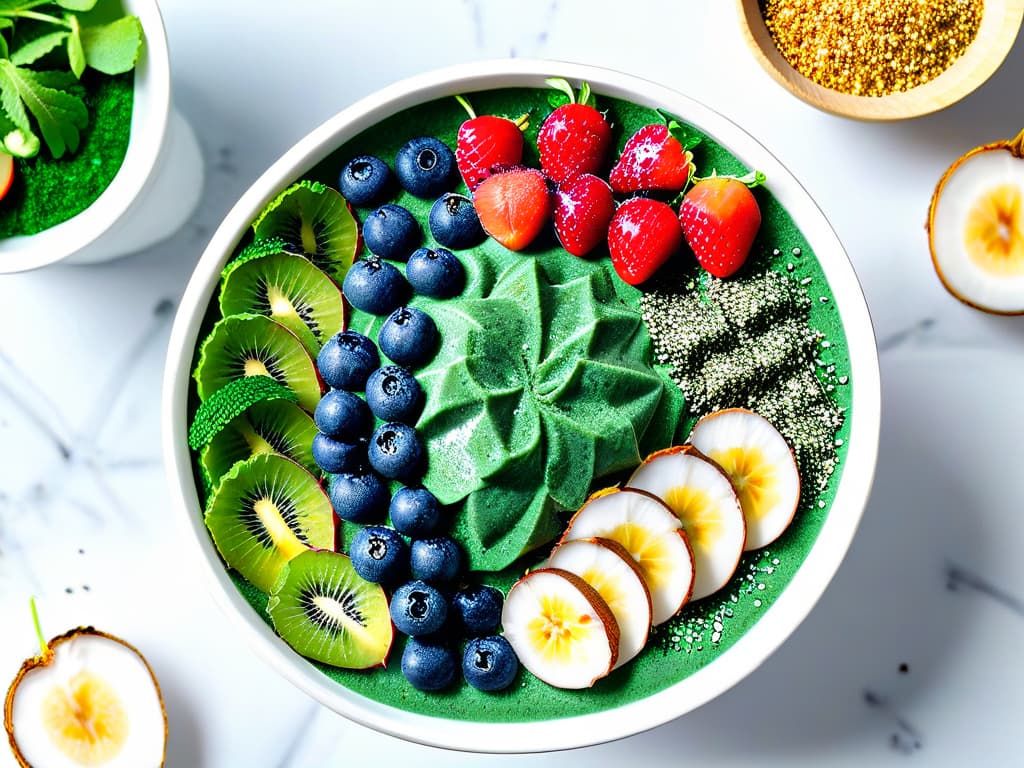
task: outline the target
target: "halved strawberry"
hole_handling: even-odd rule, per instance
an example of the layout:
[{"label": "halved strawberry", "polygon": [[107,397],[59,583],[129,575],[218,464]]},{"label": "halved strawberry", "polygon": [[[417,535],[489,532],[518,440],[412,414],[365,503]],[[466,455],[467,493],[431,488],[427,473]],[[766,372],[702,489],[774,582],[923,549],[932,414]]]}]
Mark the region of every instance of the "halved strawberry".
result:
[{"label": "halved strawberry", "polygon": [[456,158],[458,169],[471,192],[491,174],[496,166],[511,166],[521,164],[524,144],[522,131],[525,124],[526,114],[518,121],[491,115],[476,116],[470,104],[462,96],[455,96],[471,117],[460,125],[457,137]]},{"label": "halved strawberry", "polygon": [[549,79],[548,84],[568,94],[571,102],[555,109],[544,121],[538,135],[538,147],[542,171],[557,184],[561,184],[583,174],[593,174],[602,169],[612,144],[611,128],[604,116],[594,108],[590,89],[586,83],[582,84],[578,97],[566,81],[559,79]]},{"label": "halved strawberry", "polygon": [[701,266],[715,277],[724,278],[734,274],[746,261],[761,222],[761,215],[757,201],[746,184],[738,179],[726,177],[713,177],[699,180],[686,194],[680,207],[679,218],[685,238]]},{"label": "halved strawberry", "polygon": [[490,236],[510,250],[517,251],[526,247],[541,231],[552,213],[552,198],[545,175],[536,169],[518,167],[487,177],[473,192],[473,201],[482,227]]},{"label": "halved strawberry", "polygon": [[582,256],[590,252],[607,237],[609,223],[614,213],[615,207],[611,188],[605,181],[591,174],[582,174],[560,186],[555,197],[554,222],[556,233],[564,249],[575,256]]},{"label": "halved strawberry", "polygon": [[611,188],[618,193],[626,193],[647,190],[679,191],[684,187],[693,171],[693,156],[671,132],[669,126],[662,124],[651,124],[641,128],[627,141],[619,160],[611,171],[610,180]]},{"label": "halved strawberry", "polygon": [[646,198],[632,198],[622,203],[613,215],[608,232],[608,244],[612,263],[619,276],[630,285],[638,285],[649,279],[681,246],[683,237],[679,222],[672,208],[666,203]]}]

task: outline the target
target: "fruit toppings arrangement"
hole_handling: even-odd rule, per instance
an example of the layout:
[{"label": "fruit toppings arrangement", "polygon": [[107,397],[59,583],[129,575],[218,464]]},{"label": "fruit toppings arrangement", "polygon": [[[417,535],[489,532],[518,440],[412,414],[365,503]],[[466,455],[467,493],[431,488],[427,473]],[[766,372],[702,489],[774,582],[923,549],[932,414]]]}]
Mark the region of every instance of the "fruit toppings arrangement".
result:
[{"label": "fruit toppings arrangement", "polygon": [[54,768],[103,765],[121,768],[164,765],[168,728],[162,693],[153,671],[138,649],[117,637],[90,627],[81,627],[44,642],[33,603],[32,607],[41,654],[25,661],[8,690],[4,707],[4,726],[16,761],[25,768],[47,766]]},{"label": "fruit toppings arrangement", "polygon": [[[669,116],[551,81],[551,92],[511,92],[507,111],[486,92],[472,95],[481,116],[461,97],[419,108],[353,140],[269,204],[225,268],[193,370],[197,403],[189,436],[203,483],[209,534],[246,597],[290,646],[345,686],[394,705],[434,713],[430,700],[449,702],[464,717],[532,718],[540,710],[558,716],[602,705],[619,690],[657,691],[703,664],[660,653],[708,617],[716,628],[707,647],[728,646],[764,609],[748,604],[736,631],[721,639],[747,570],[814,525],[803,509],[825,489],[829,473],[802,476],[824,439],[830,446],[842,422],[823,421],[809,439],[782,404],[797,401],[783,384],[806,367],[806,355],[822,338],[800,324],[811,311],[794,303],[795,284],[764,244],[784,232],[781,210],[761,181],[715,144]],[[592,700],[565,697],[614,673],[620,683],[595,688]],[[752,401],[715,406],[738,391]],[[341,193],[321,181],[335,177]]]}]

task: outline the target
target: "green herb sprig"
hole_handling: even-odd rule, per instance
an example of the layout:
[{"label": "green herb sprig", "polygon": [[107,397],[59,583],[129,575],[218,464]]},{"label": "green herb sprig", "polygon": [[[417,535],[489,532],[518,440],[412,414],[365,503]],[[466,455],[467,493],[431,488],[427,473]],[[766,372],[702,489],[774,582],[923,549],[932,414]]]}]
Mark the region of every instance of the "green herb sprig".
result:
[{"label": "green herb sprig", "polygon": [[[81,131],[88,123],[88,109],[75,87],[88,66],[110,76],[134,69],[143,45],[142,27],[136,16],[123,16],[108,23],[89,25],[88,18],[79,16],[93,10],[99,0],[0,0],[0,150],[19,157],[33,157],[40,149],[40,135],[55,159],[78,149]],[[64,56],[54,55],[62,47],[66,52],[66,69]]]}]

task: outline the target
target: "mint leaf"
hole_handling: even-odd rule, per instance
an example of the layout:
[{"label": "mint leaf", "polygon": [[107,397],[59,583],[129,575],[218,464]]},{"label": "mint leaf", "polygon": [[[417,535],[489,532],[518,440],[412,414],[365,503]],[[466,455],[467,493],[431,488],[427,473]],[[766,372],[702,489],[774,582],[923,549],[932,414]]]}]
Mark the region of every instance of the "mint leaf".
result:
[{"label": "mint leaf", "polygon": [[41,133],[52,155],[58,159],[68,150],[73,152],[77,149],[80,138],[79,130],[85,127],[88,121],[88,112],[82,100],[72,94],[47,86],[54,81],[44,75],[41,79],[34,71],[18,67],[8,60],[0,60],[0,84],[6,97],[8,91],[14,90],[37,121]]},{"label": "mint leaf", "polygon": [[88,66],[109,75],[118,74],[129,71],[135,66],[141,50],[143,35],[141,24],[135,16],[127,16],[105,25],[81,28],[80,33],[81,41]]},{"label": "mint leaf", "polygon": [[72,11],[84,12],[92,10],[97,3],[97,0],[54,0],[59,7]]},{"label": "mint leaf", "polygon": [[69,19],[71,26],[71,31],[67,40],[67,46],[69,62],[72,71],[76,78],[81,78],[86,66],[86,59],[80,35],[81,29],[76,16],[72,15]]},{"label": "mint leaf", "polygon": [[[33,134],[29,119],[16,85],[6,76],[4,70],[0,67],[0,106],[16,128],[26,134]],[[0,65],[10,65],[9,61],[0,61]]]},{"label": "mint leaf", "polygon": [[68,31],[59,31],[40,36],[27,42],[12,52],[9,57],[12,63],[18,66],[23,66],[33,63],[62,44],[68,36]]}]

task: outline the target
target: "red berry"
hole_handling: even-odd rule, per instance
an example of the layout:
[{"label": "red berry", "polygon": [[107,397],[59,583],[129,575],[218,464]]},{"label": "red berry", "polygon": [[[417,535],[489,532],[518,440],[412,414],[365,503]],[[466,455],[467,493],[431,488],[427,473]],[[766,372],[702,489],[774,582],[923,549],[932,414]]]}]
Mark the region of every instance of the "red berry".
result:
[{"label": "red berry", "polygon": [[601,113],[591,106],[578,103],[561,105],[550,114],[541,127],[538,136],[538,147],[542,170],[558,185],[583,174],[598,172],[603,166],[612,142],[611,128]]},{"label": "red berry", "polygon": [[761,214],[755,197],[745,184],[733,178],[712,177],[698,182],[686,193],[678,216],[685,237],[701,266],[715,277],[724,278],[734,274],[746,261],[761,222]]},{"label": "red berry", "polygon": [[552,209],[552,199],[545,176],[539,170],[520,167],[487,177],[474,191],[473,200],[480,222],[486,233],[510,250],[518,251],[530,244],[541,231],[550,217]]},{"label": "red berry", "polygon": [[619,276],[630,285],[638,285],[649,279],[681,246],[683,237],[678,219],[669,204],[646,198],[632,198],[622,203],[615,212],[610,223],[608,233],[608,244],[612,263]]},{"label": "red berry", "polygon": [[640,128],[627,142],[619,160],[611,171],[610,180],[612,189],[619,194],[647,190],[679,191],[684,187],[692,171],[692,153],[685,150],[677,139],[672,136],[667,126],[662,124],[652,124]]},{"label": "red berry", "polygon": [[611,188],[605,181],[591,174],[584,174],[560,186],[555,198],[554,219],[555,231],[563,247],[570,253],[577,256],[584,256],[606,239],[609,224],[615,209]]},{"label": "red berry", "polygon": [[457,138],[456,159],[459,170],[466,184],[471,191],[490,175],[494,166],[508,166],[521,164],[524,144],[522,132],[516,123],[508,119],[490,115],[484,115],[466,120],[460,127]]}]

